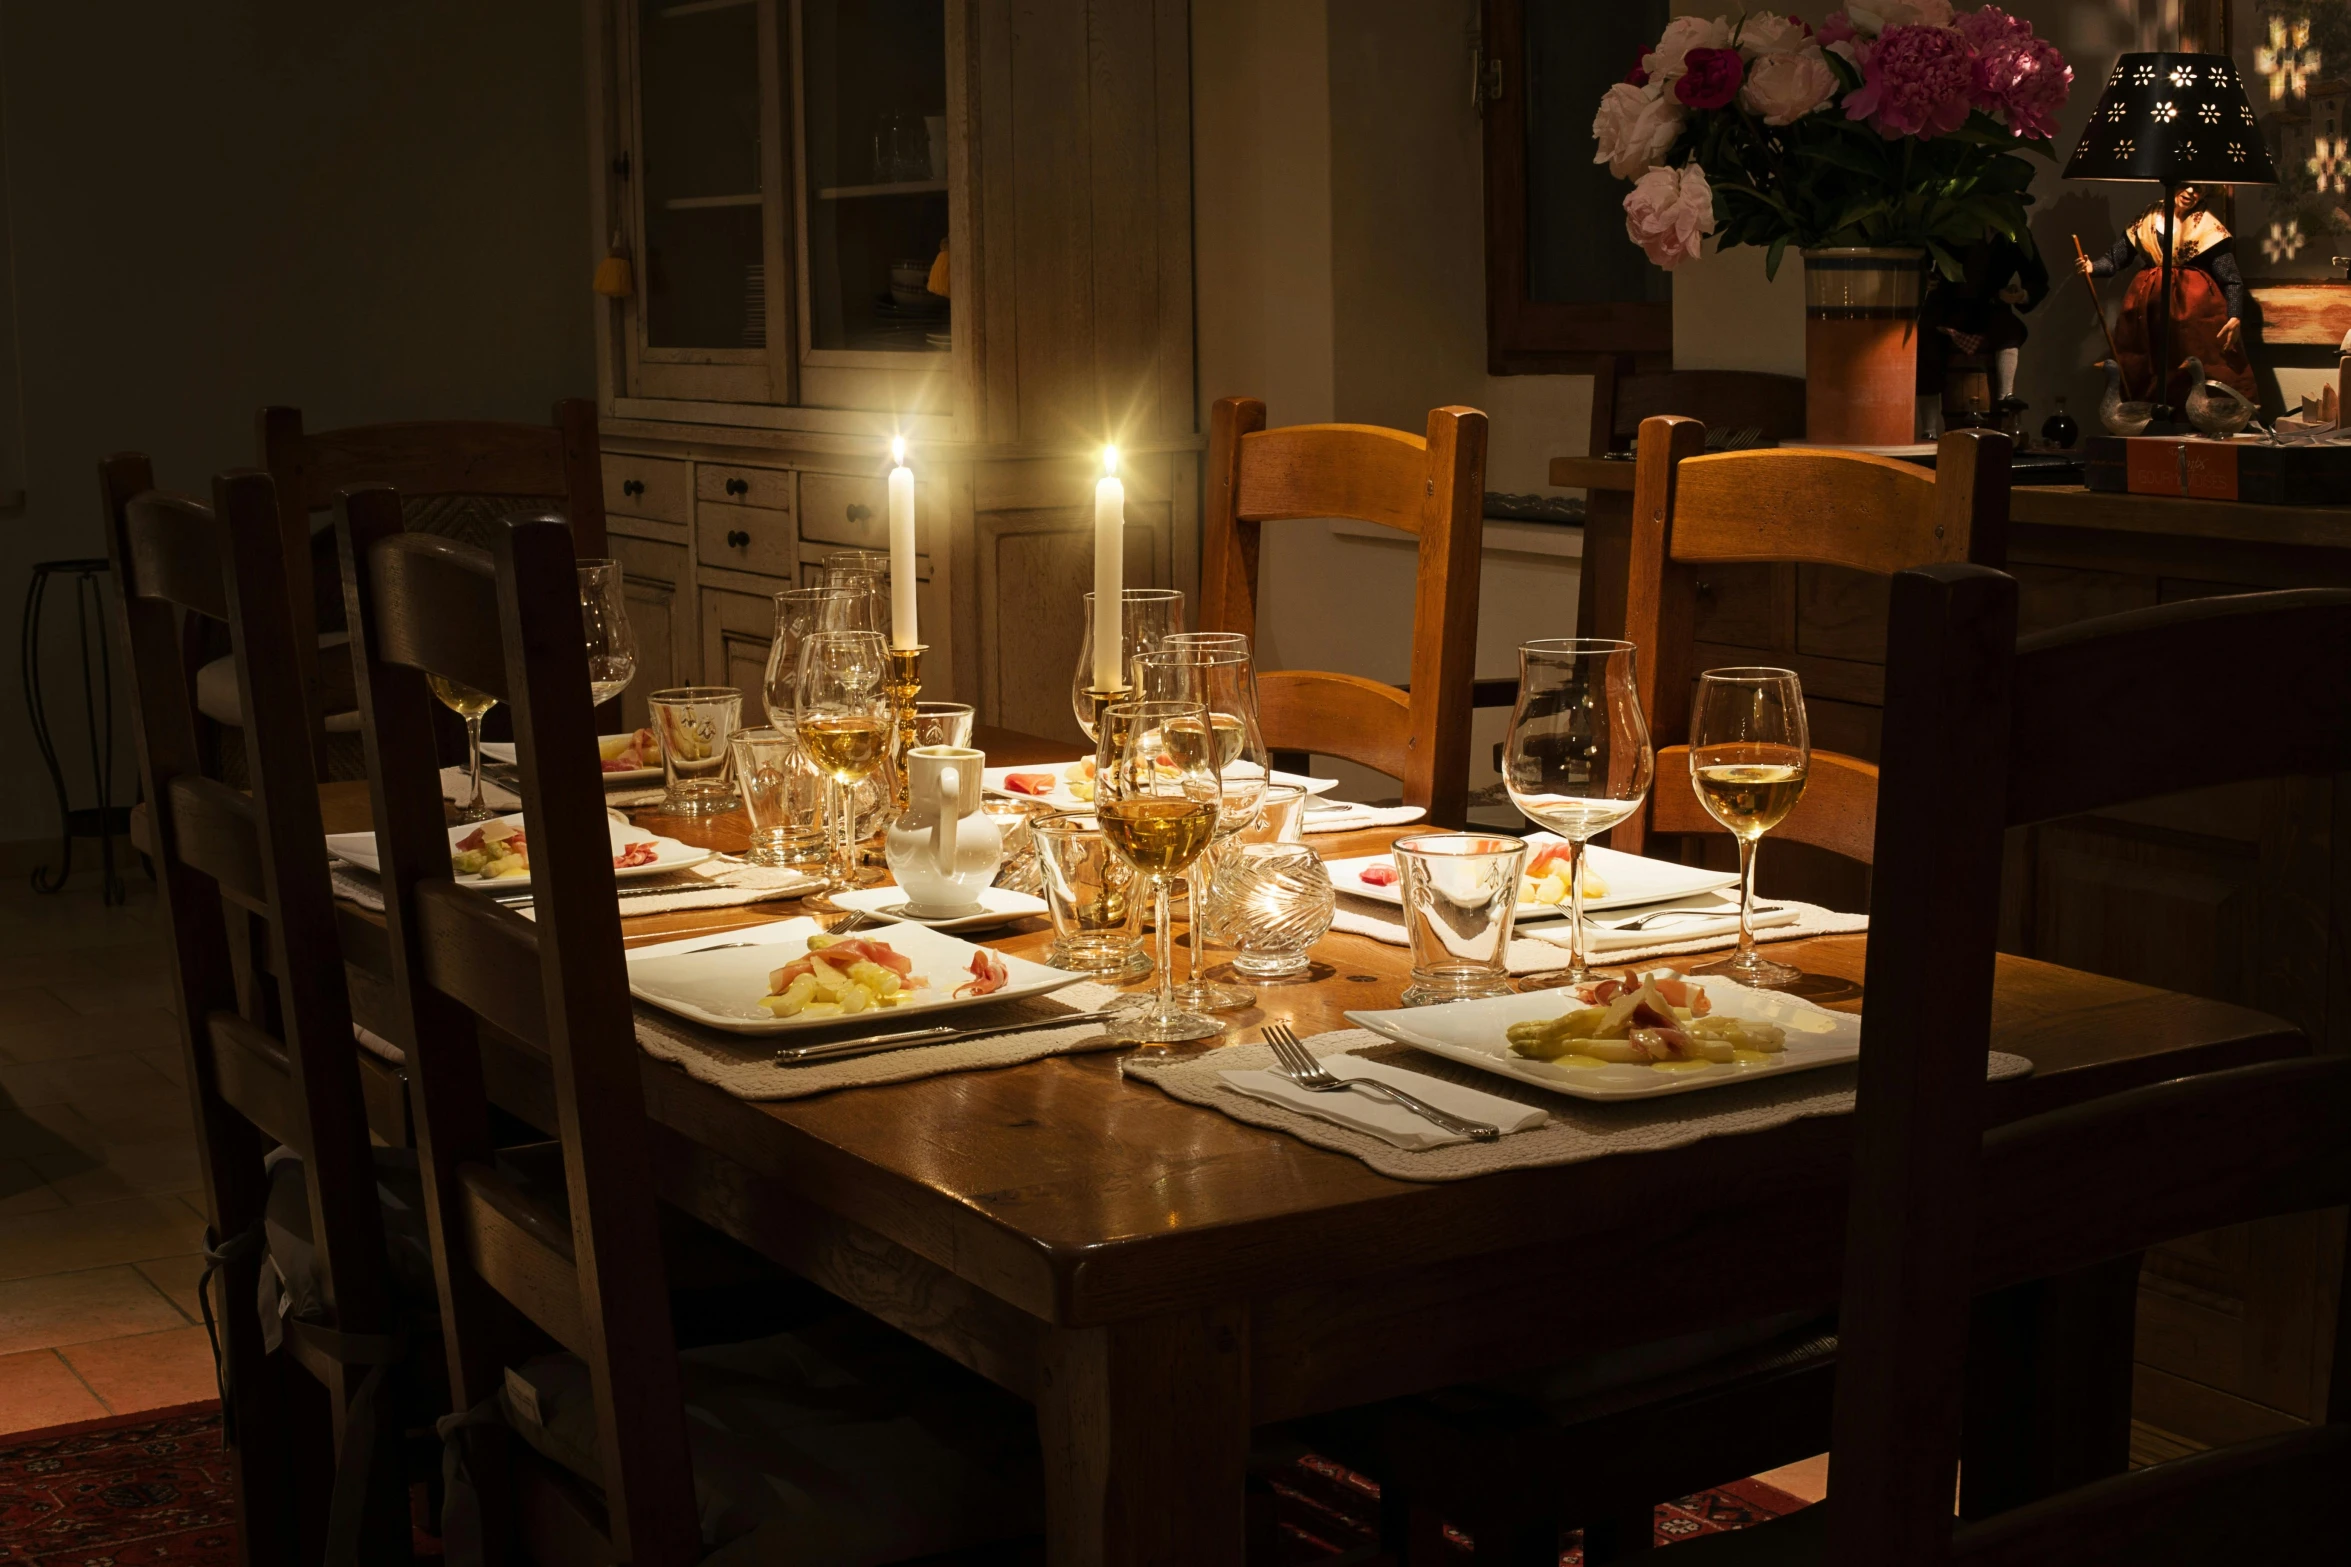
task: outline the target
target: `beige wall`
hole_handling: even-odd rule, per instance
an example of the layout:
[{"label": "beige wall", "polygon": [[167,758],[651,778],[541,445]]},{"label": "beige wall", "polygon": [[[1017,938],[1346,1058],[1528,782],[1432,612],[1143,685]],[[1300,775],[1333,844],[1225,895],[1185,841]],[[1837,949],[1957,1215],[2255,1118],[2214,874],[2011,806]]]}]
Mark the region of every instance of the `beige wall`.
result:
[{"label": "beige wall", "polygon": [[[587,273],[591,264],[580,0],[410,0],[370,5],[274,0],[0,0],[0,93],[23,385],[27,505],[0,521],[0,603],[19,605],[31,561],[104,552],[93,474],[102,453],[145,449],[166,486],[204,491],[214,470],[253,462],[253,411],[266,401],[299,404],[315,426],[426,416],[544,419],[556,397],[594,394]],[[0,842],[46,834],[55,817],[47,780],[14,722],[0,773]],[[87,791],[69,602],[53,604],[44,666],[70,779]],[[128,730],[118,800],[132,797]],[[0,678],[15,706],[13,665]]]}]

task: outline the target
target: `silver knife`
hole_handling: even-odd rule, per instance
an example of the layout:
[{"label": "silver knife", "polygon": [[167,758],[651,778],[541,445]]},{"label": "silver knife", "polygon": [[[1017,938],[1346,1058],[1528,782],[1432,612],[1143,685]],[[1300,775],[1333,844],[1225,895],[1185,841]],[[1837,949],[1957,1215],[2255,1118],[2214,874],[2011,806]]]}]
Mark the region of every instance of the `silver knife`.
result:
[{"label": "silver knife", "polygon": [[958,1029],[951,1025],[778,1049],[773,1058],[776,1065],[802,1065],[920,1046],[937,1045],[1041,1029],[1063,1027],[1112,1016],[1112,1009],[1103,1009],[976,1029]]}]

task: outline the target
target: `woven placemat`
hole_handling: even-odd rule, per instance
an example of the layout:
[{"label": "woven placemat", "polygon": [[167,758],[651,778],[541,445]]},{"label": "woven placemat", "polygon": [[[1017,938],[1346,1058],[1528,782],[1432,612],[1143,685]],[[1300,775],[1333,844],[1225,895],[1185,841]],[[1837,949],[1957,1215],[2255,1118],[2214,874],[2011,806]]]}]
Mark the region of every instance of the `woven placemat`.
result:
[{"label": "woven placemat", "polygon": [[[1100,1019],[992,1038],[907,1048],[831,1062],[779,1067],[772,1059],[778,1044],[801,1041],[787,1036],[750,1037],[714,1030],[640,1003],[636,1007],[637,1037],[646,1052],[740,1099],[760,1101],[795,1099],[845,1088],[901,1082],[931,1076],[1020,1065],[1055,1055],[1132,1048],[1131,1042],[1107,1039]],[[936,1021],[972,1028],[996,1026],[1108,1007],[1121,993],[1089,981],[1046,995],[957,1012]],[[910,1018],[906,1026],[920,1026],[920,1018]]]},{"label": "woven placemat", "polygon": [[[1718,1089],[1642,1101],[1599,1103],[1556,1094],[1397,1044],[1367,1030],[1341,1030],[1303,1041],[1317,1057],[1353,1053],[1548,1111],[1548,1122],[1489,1144],[1460,1143],[1422,1151],[1401,1150],[1379,1138],[1241,1094],[1224,1082],[1221,1073],[1274,1067],[1272,1051],[1263,1045],[1238,1045],[1172,1061],[1128,1061],[1123,1072],[1188,1103],[1206,1106],[1247,1124],[1282,1131],[1313,1145],[1352,1155],[1383,1175],[1424,1182],[1457,1180],[1504,1170],[1576,1163],[1613,1154],[1652,1152],[1679,1147],[1708,1137],[1756,1132],[1808,1117],[1851,1113],[1855,1099],[1856,1065],[1830,1066]],[[1992,1052],[1987,1077],[1994,1081],[2027,1075],[2032,1065],[2023,1057]]]}]

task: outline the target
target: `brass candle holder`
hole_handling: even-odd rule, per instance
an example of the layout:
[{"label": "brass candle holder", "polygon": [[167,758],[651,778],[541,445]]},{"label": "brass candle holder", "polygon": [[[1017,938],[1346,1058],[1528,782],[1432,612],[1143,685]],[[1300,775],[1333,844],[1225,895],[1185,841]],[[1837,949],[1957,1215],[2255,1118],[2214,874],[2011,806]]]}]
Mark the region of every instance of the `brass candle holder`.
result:
[{"label": "brass candle holder", "polygon": [[920,665],[927,646],[918,645],[910,647],[891,646],[887,651],[890,663],[889,690],[895,711],[894,772],[891,786],[893,818],[904,813],[908,805],[909,754],[912,748],[921,686]]}]

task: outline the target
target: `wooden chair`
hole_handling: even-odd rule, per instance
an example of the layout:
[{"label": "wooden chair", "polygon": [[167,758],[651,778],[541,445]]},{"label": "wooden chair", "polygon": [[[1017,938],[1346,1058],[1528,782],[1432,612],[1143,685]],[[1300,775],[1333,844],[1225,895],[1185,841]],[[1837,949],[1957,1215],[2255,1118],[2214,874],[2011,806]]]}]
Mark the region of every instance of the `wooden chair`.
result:
[{"label": "wooden chair", "polygon": [[[1625,636],[1640,649],[1640,693],[1657,753],[1654,785],[1646,809],[1614,830],[1611,846],[1638,854],[1659,834],[1722,835],[1688,783],[1691,700],[1697,674],[1710,663],[1756,663],[1753,654],[1716,655],[1698,641],[1699,583],[1705,568],[1754,563],[1829,566],[1884,576],[1912,567],[1964,560],[1995,567],[2005,563],[2010,443],[1995,431],[1958,431],[1942,438],[1935,469],[1863,454],[1803,448],[1702,455],[1705,428],[1689,418],[1654,417],[1642,424],[1635,480]],[[1867,865],[1873,857],[1877,768],[1866,761],[1815,745],[1805,792],[1797,808],[1771,833],[1773,844],[1804,843]],[[1807,659],[1790,647],[1772,660],[1804,672]]]},{"label": "wooden chair", "polygon": [[[175,957],[173,980],[207,1190],[209,1273],[222,1280],[216,1336],[226,1431],[236,1456],[240,1524],[248,1560],[408,1561],[408,1486],[402,1456],[402,1400],[392,1377],[412,1315],[430,1316],[432,1294],[420,1227],[390,1253],[378,1180],[399,1181],[398,1155],[372,1157],[324,845],[297,670],[299,662],[272,481],[254,472],[216,478],[213,509],[155,490],[145,457],[110,457],[100,474],[151,819],[151,849]],[[184,614],[224,626],[243,708],[259,720],[244,729],[249,793],[203,772],[180,621]],[[301,1372],[325,1387],[333,1434],[312,1427]],[[339,1447],[342,1463],[328,1517],[315,1516],[326,1491],[316,1471]],[[292,1309],[283,1317],[255,1310],[257,1286],[267,1278]],[[200,1287],[208,1330],[216,1325],[209,1277]],[[273,1147],[295,1155],[264,1165]]]},{"label": "wooden chair", "polygon": [[[395,492],[366,486],[344,497],[337,517],[395,970],[394,1004],[408,1022],[430,1232],[456,1403],[467,1420],[471,1496],[493,1559],[621,1560],[656,1567],[699,1559],[704,1522],[732,1528],[750,1516],[770,1559],[787,1559],[800,1529],[855,1530],[916,1555],[1034,1527],[1034,1437],[1030,1411],[931,1352],[856,1313],[840,1313],[802,1339],[735,1346],[702,1361],[676,1353],[640,1073],[653,1070],[636,1043],[578,611],[572,539],[558,518],[514,518],[497,534],[495,555],[403,530]],[[428,670],[496,695],[514,710],[538,920],[453,885],[443,806],[430,750]],[[509,1040],[550,1072],[557,1136],[545,1175],[492,1146],[483,1040]],[[843,1374],[820,1394],[778,1370],[815,1357]],[[764,1354],[765,1382],[743,1369]]]},{"label": "wooden chair", "polygon": [[[2016,643],[2016,583],[1981,567],[1948,566],[1903,573],[1894,580],[1874,904],[1843,1282],[1831,1502],[1747,1532],[1690,1542],[1661,1560],[1670,1567],[1752,1562],[1904,1564],[2335,1562],[2351,1541],[2338,1509],[2318,1502],[2351,1481],[2351,1296],[2340,1297],[2331,1329],[2335,1371],[2324,1423],[2126,1472],[2119,1440],[2104,1474],[1988,1517],[1953,1521],[1972,1296],[2134,1255],[2154,1243],[2253,1219],[2325,1209],[2351,1200],[2351,1060],[2328,1056],[2175,1079],[1984,1130],[1984,1077],[2005,829],[2187,789],[2270,777],[2351,773],[2351,593],[2306,591],[2204,599],[2088,621]],[[2214,717],[2213,744],[2156,745],[2162,762],[2149,768],[2151,737],[2178,734],[2183,714]]]},{"label": "wooden chair", "polygon": [[[588,399],[557,401],[549,425],[483,421],[420,421],[307,432],[299,408],[265,406],[256,416],[258,458],[276,482],[279,519],[295,601],[298,646],[341,647],[343,608],[331,529],[316,525],[340,490],[361,483],[389,483],[400,492],[408,527],[485,546],[499,517],[510,511],[552,509],[567,517],[582,557],[607,553],[596,405]],[[356,746],[339,741],[336,764],[329,768],[327,734],[355,735],[358,725],[347,654],[304,661],[305,696],[322,777],[358,777]],[[216,723],[233,726],[239,721],[232,683],[210,647],[198,654],[199,706]]]},{"label": "wooden chair", "polygon": [[1757,429],[1766,443],[1800,439],[1805,435],[1805,383],[1803,377],[1744,371],[1694,370],[1635,373],[1632,356],[1613,356],[1600,362],[1594,377],[1588,454],[1626,451],[1647,419],[1667,415],[1693,418],[1718,431]]},{"label": "wooden chair", "polygon": [[1351,675],[1293,670],[1259,673],[1261,717],[1269,746],[1339,756],[1401,779],[1403,802],[1425,807],[1435,823],[1460,824],[1466,805],[1484,495],[1486,416],[1472,408],[1446,407],[1431,411],[1425,438],[1370,425],[1312,425],[1266,430],[1263,402],[1226,397],[1213,410],[1199,629],[1255,633],[1260,529],[1269,520],[1343,517],[1392,527],[1419,539],[1409,690]]}]

